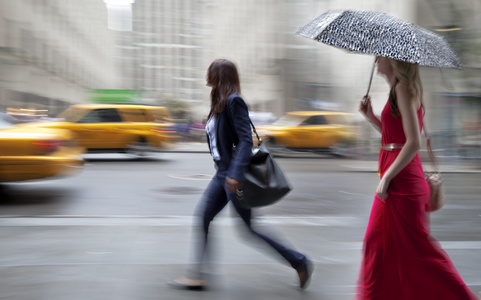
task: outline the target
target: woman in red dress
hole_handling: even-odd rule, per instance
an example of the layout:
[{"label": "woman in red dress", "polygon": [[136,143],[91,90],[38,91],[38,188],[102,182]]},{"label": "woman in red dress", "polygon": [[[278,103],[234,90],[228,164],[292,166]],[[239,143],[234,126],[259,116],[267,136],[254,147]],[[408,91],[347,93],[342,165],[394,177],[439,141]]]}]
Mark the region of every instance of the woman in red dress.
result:
[{"label": "woman in red dress", "polygon": [[417,65],[377,56],[376,60],[379,74],[385,77],[391,89],[389,99],[382,112],[380,119],[374,115],[369,97],[360,103],[359,110],[365,117],[382,135],[382,142],[379,161],[380,182],[377,187],[372,209],[364,239],[363,258],[358,282],[357,299],[412,300],[478,299],[463,281],[448,256],[442,249],[437,241],[430,235],[428,214],[429,206],[429,191],[418,152],[421,144],[421,133],[423,121],[422,86]]}]

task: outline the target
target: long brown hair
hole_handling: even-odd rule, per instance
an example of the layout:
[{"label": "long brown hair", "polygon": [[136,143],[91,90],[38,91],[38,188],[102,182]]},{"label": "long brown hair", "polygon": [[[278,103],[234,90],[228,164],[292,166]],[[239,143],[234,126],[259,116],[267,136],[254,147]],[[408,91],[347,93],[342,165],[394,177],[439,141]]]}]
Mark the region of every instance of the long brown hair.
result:
[{"label": "long brown hair", "polygon": [[232,94],[236,94],[240,95],[241,92],[239,76],[235,64],[227,59],[217,59],[212,62],[207,71],[206,79],[208,85],[212,86],[211,95],[211,106],[208,118],[218,114],[224,110],[227,98]]},{"label": "long brown hair", "polygon": [[412,100],[418,97],[422,99],[423,89],[420,77],[418,65],[407,62],[391,59],[389,59],[395,76],[396,78],[396,82],[391,89],[389,97],[390,104],[392,113],[395,117],[399,117],[399,110],[397,104],[397,96],[395,92],[395,87],[398,82],[402,82],[407,86],[410,93],[410,99]]}]

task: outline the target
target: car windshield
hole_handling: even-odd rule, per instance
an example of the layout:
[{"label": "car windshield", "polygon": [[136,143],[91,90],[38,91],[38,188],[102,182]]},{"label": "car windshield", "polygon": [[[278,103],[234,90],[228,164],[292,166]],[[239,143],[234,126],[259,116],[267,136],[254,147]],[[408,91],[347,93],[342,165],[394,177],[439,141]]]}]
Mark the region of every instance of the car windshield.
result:
[{"label": "car windshield", "polygon": [[296,115],[286,114],[274,122],[272,125],[279,126],[296,126],[300,124],[305,118],[305,116],[300,116]]},{"label": "car windshield", "polygon": [[348,124],[349,122],[348,118],[344,115],[328,115],[326,117],[329,122],[329,123],[333,124],[344,125]]},{"label": "car windshield", "polygon": [[1,113],[0,116],[0,129],[8,128],[12,127],[15,123],[12,121],[8,115]]},{"label": "car windshield", "polygon": [[73,107],[70,107],[60,114],[57,118],[60,118],[68,122],[76,122],[84,116],[85,116],[88,111],[87,109],[83,109],[78,107],[71,106]]}]

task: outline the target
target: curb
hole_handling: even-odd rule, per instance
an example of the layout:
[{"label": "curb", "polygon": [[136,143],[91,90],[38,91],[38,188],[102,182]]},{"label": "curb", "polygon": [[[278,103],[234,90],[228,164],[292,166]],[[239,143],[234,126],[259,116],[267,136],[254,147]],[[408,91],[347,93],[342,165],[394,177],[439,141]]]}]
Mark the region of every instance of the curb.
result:
[{"label": "curb", "polygon": [[[347,172],[377,173],[377,159],[366,159],[362,160],[347,158],[337,158],[346,160],[345,166]],[[473,166],[472,164],[468,166],[464,165],[458,165],[455,161],[451,164],[441,164],[439,167],[441,173],[452,174],[481,174],[481,163],[479,163],[480,167]],[[179,145],[172,146],[170,149],[166,149],[160,152],[169,153],[210,153],[206,143],[199,143],[193,142],[191,143],[183,143]],[[301,159],[312,158],[321,159],[324,157],[319,154],[315,154],[304,152],[294,153],[291,155],[284,155],[276,156],[276,159],[291,158]],[[430,163],[424,161],[425,171],[431,171]]]}]

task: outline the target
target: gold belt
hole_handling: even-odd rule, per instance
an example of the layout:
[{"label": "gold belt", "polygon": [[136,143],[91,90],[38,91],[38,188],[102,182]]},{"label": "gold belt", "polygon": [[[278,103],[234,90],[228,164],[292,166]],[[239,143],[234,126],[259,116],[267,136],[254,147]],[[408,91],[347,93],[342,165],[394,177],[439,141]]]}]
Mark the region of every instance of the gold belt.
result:
[{"label": "gold belt", "polygon": [[381,146],[381,150],[391,151],[395,149],[400,149],[405,145],[403,144],[391,143],[389,144],[385,144]]}]

